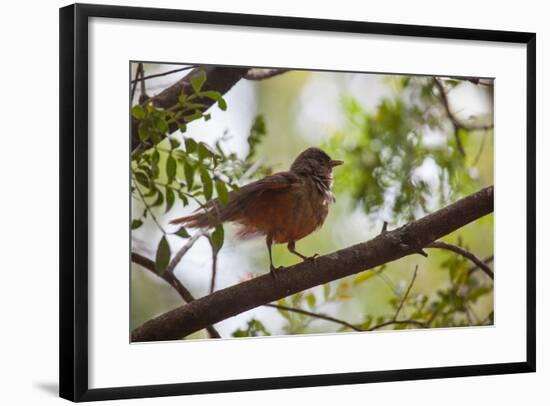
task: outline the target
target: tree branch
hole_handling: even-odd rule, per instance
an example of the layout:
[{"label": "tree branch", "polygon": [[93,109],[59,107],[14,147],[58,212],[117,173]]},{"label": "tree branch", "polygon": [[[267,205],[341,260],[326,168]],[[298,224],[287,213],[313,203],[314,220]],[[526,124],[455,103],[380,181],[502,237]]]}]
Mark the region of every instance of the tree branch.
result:
[{"label": "tree branch", "polygon": [[291,69],[272,69],[268,68],[266,69],[254,68],[249,70],[247,74],[244,77],[245,79],[258,81],[274,77],[287,72]]},{"label": "tree branch", "polygon": [[187,240],[185,244],[182,247],[176,254],[169,263],[164,273],[173,273],[177,265],[188,251],[201,236],[207,235],[204,231],[199,231]]},{"label": "tree branch", "polygon": [[476,265],[476,269],[479,268],[485,273],[494,281],[494,273],[483,261],[478,258],[472,253],[461,247],[441,241],[436,241],[427,245],[426,248],[438,248],[448,250],[460,255],[468,259]]},{"label": "tree branch", "polygon": [[[493,262],[494,260],[494,255],[491,255],[485,258],[484,258],[482,262],[485,264],[488,264]],[[477,265],[476,265],[469,269],[469,275],[470,275],[477,270],[480,269]]]},{"label": "tree branch", "polygon": [[466,124],[459,120],[451,110],[447,94],[444,87],[438,79],[434,77],[433,82],[437,88],[439,95],[438,95],[442,105],[443,105],[445,112],[451,122],[454,131],[454,135],[457,145],[458,150],[462,156],[465,156],[465,153],[459,133],[459,129],[463,129],[468,131],[485,130],[493,129],[493,125],[478,125]]},{"label": "tree branch", "polygon": [[373,331],[389,325],[402,324],[407,324],[416,325],[420,327],[425,328],[429,325],[428,324],[420,321],[407,319],[405,320],[390,320],[379,324],[369,328],[365,331]]},{"label": "tree branch", "polygon": [[333,317],[318,313],[316,313],[297,308],[276,304],[269,303],[262,306],[275,308],[297,313],[303,314],[311,317],[325,320],[340,324],[351,329],[355,331],[365,331],[360,328],[354,325],[343,320],[338,319]]},{"label": "tree branch", "polygon": [[212,270],[211,277],[210,289],[209,291],[211,295],[214,291],[215,289],[215,285],[217,270],[217,255],[218,253],[214,243],[210,235],[207,235],[207,237],[211,246],[212,256]]},{"label": "tree branch", "polygon": [[413,276],[399,304],[395,314],[392,320],[393,321],[395,322],[403,306],[403,305],[407,298],[409,294],[416,279],[418,269],[418,265],[416,265],[414,271]]},{"label": "tree branch", "polygon": [[[149,99],[148,102],[152,102],[155,107],[167,109],[177,104],[179,96],[183,93],[189,95],[194,93],[191,83],[190,78],[196,75],[201,71],[205,71],[207,79],[201,90],[214,90],[224,94],[228,91],[242,78],[247,74],[249,68],[234,68],[206,66],[204,67],[197,67],[193,69],[181,79],[158,94]],[[132,127],[131,131],[132,135],[132,152],[140,143],[138,132],[138,128],[139,121],[132,117]],[[208,98],[196,98],[196,102],[205,105],[199,109],[202,112],[206,111],[215,101]],[[178,128],[177,124],[173,123],[169,127],[169,133],[175,132]]]},{"label": "tree branch", "polygon": [[131,88],[131,99],[129,100],[133,101],[137,85],[138,79],[140,76],[143,69],[143,64],[141,63],[140,62],[137,66],[135,76],[135,80],[131,81],[132,85],[133,84]]},{"label": "tree branch", "polygon": [[180,68],[160,73],[146,76],[143,77],[138,80],[137,78],[131,81],[132,85],[138,82],[139,81],[144,81],[149,79],[161,77],[176,73],[183,71],[185,71],[196,68],[194,67],[196,66],[187,66],[189,67]]},{"label": "tree branch", "polygon": [[135,342],[179,339],[208,326],[251,309],[313,287],[376,267],[412,254],[419,253],[423,247],[467,224],[488,214],[493,211],[493,186],[481,190],[433,213],[396,229],[379,235],[370,241],[357,244],[318,258],[313,261],[306,261],[279,271],[276,278],[269,274],[223,289],[184,306],[179,307],[146,322],[134,330],[131,335],[131,341]]},{"label": "tree branch", "polygon": [[[185,302],[190,303],[194,301],[195,299],[191,293],[176,277],[172,272],[165,272],[160,275],[156,272],[155,265],[153,261],[137,253],[133,252],[131,254],[131,261],[150,271],[158,277],[162,279],[175,289],[178,292]],[[221,338],[220,334],[217,331],[212,325],[204,326],[211,338]]]}]

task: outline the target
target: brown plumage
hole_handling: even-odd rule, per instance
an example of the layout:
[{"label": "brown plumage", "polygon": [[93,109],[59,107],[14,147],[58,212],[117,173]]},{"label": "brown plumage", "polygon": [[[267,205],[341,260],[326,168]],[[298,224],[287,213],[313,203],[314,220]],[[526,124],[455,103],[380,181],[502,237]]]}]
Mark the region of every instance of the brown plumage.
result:
[{"label": "brown plumage", "polygon": [[170,224],[182,224],[188,227],[201,228],[209,228],[224,222],[234,222],[240,225],[238,235],[242,237],[265,235],[269,253],[271,272],[275,269],[272,262],[271,251],[272,243],[287,243],[289,251],[306,261],[317,256],[307,257],[295,251],[295,242],[303,238],[322,226],[328,213],[328,206],[335,200],[331,192],[332,180],[332,169],[344,161],[332,160],[322,149],[311,147],[302,152],[293,163],[289,171],[276,173],[242,187],[237,191],[230,192],[227,204],[223,208],[217,198],[206,203],[206,211],[172,220]]}]

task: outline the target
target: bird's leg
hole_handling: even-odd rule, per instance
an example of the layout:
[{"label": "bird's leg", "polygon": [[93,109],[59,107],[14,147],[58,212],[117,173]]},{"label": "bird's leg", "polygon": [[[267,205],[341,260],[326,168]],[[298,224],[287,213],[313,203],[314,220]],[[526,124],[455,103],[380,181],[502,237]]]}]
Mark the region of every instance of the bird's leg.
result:
[{"label": "bird's leg", "polygon": [[295,250],[295,241],[289,241],[287,247],[290,252],[296,255],[305,261],[308,260],[314,260],[317,256],[318,258],[319,254],[313,254],[315,255],[309,257],[304,255],[300,253]]},{"label": "bird's leg", "polygon": [[270,235],[269,234],[266,238],[266,242],[268,250],[269,255],[270,267],[270,273],[274,276],[272,277],[276,277],[276,271],[277,271],[282,268],[280,267],[276,267],[273,265],[272,254],[271,245],[272,247],[272,236]]}]

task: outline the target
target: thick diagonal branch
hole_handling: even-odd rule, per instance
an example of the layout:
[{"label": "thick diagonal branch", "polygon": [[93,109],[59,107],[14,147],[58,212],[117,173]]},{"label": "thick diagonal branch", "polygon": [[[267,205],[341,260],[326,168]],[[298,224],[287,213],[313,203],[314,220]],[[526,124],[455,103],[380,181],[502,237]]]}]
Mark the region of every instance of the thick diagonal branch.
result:
[{"label": "thick diagonal branch", "polygon": [[186,336],[203,328],[264,304],[269,303],[307,289],[394,261],[403,257],[420,252],[422,248],[432,242],[493,211],[493,187],[491,186],[460,200],[455,203],[397,229],[383,233],[369,241],[355,245],[315,259],[315,261],[306,261],[278,272],[277,279],[270,275],[265,275],[219,291],[188,304],[177,308],[146,322],[132,332],[131,341],[175,340]]}]

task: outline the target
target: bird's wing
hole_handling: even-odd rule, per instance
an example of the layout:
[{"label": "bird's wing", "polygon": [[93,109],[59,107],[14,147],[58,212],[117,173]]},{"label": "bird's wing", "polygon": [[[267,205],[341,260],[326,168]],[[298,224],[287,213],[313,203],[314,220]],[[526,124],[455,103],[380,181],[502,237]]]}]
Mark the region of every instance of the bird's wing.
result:
[{"label": "bird's wing", "polygon": [[277,195],[293,188],[300,184],[300,178],[291,172],[279,172],[243,186],[238,190],[230,192],[228,202],[224,207],[217,198],[211,200],[205,204],[206,211],[202,208],[198,208],[196,214],[172,220],[171,224],[185,224],[195,227],[203,227],[212,226],[219,222],[232,221],[247,215],[257,212],[275,199],[277,199]]},{"label": "bird's wing", "polygon": [[300,178],[292,172],[279,172],[256,181],[242,187],[235,194],[260,193],[269,193],[269,191],[286,189],[298,186],[300,183]]},{"label": "bird's wing", "polygon": [[226,207],[222,209],[223,216],[224,220],[230,220],[234,219],[236,215],[249,213],[263,206],[263,203],[267,203],[278,195],[299,186],[301,182],[300,178],[291,172],[279,172],[243,186],[239,190],[231,192],[229,197],[229,201]]}]

